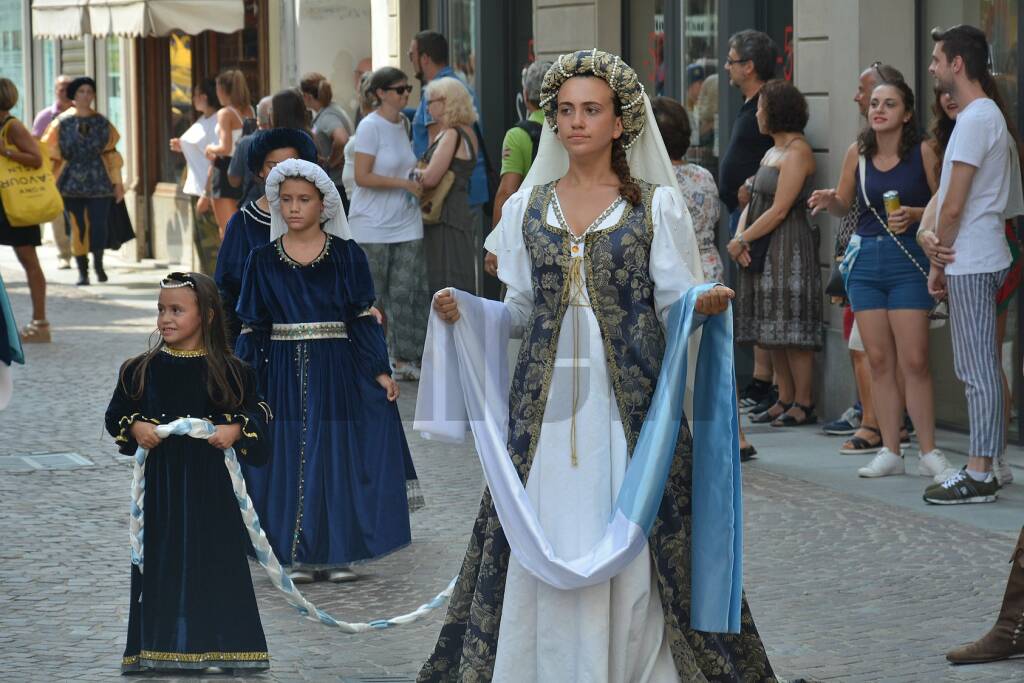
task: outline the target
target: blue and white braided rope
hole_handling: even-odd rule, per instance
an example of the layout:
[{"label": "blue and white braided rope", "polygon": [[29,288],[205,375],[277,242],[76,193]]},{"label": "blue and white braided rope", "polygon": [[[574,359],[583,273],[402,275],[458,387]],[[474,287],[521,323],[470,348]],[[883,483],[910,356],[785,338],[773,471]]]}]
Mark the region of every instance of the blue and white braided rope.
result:
[{"label": "blue and white braided rope", "polygon": [[[234,448],[224,450],[224,460],[231,479],[233,491],[258,560],[275,587],[284,594],[286,601],[304,617],[352,634],[385,629],[412,623],[445,603],[452,593],[457,577],[439,594],[410,613],[389,618],[355,623],[340,620],[321,610],[303,596],[278,561],[260,524],[247,489]],[[140,447],[135,454],[131,492],[132,499],[129,529],[130,533],[132,562],[142,573],[144,560],[144,519],[145,463],[149,451]],[[208,439],[215,431],[214,425],[205,420],[193,418],[182,418],[155,427],[161,439],[171,435],[186,435],[199,439]]]}]

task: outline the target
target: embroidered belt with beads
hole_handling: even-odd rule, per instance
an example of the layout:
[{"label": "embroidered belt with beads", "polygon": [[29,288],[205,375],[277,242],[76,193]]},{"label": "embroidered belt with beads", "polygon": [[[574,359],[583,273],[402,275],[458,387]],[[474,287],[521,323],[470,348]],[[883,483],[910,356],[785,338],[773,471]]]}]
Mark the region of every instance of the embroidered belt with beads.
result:
[{"label": "embroidered belt with beads", "polygon": [[289,324],[273,324],[271,330],[271,340],[282,341],[292,341],[322,339],[341,339],[348,338],[347,328],[344,322],[338,321],[320,322]]}]

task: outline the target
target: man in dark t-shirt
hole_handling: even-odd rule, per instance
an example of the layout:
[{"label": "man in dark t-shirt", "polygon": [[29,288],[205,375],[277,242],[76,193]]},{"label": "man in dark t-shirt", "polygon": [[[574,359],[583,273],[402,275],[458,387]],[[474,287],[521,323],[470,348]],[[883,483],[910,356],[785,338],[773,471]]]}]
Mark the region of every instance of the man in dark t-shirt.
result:
[{"label": "man in dark t-shirt", "polygon": [[774,42],[767,34],[750,29],[734,34],[729,41],[729,49],[725,67],[731,85],[739,89],[744,99],[733,127],[729,144],[720,161],[719,189],[721,198],[731,214],[731,227],[734,231],[739,213],[749,200],[749,192],[740,192],[747,179],[754,175],[764,154],[773,144],[771,137],[760,133],[756,119],[759,92],[764,83],[772,78],[775,72],[777,51]]},{"label": "man in dark t-shirt", "polygon": [[[775,74],[777,51],[775,43],[766,33],[746,29],[731,36],[725,67],[731,85],[739,89],[744,99],[733,127],[728,147],[719,162],[719,194],[730,213],[730,235],[735,234],[742,211],[749,201],[752,184],[747,182],[756,172],[764,153],[775,144],[771,137],[760,132],[756,118],[756,114],[760,89]],[[777,396],[773,387],[773,369],[770,352],[755,345],[753,377],[749,385],[740,392],[739,399],[741,408],[764,411],[771,407]]]}]

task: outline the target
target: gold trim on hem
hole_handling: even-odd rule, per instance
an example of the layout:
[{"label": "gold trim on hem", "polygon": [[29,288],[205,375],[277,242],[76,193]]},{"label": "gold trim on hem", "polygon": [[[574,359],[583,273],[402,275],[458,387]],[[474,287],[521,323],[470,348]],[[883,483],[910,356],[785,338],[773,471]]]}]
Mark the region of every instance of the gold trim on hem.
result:
[{"label": "gold trim on hem", "polygon": [[128,666],[138,664],[142,660],[194,663],[198,663],[211,661],[218,662],[240,661],[251,662],[269,661],[269,652],[220,652],[186,653],[165,652],[142,650],[138,655],[126,656],[122,658],[122,666]]}]

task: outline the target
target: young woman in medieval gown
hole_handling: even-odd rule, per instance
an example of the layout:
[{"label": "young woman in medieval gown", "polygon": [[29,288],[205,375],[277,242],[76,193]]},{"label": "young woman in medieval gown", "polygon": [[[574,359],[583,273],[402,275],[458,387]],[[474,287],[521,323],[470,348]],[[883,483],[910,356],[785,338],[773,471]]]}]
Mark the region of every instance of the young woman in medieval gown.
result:
[{"label": "young woman in medieval gown", "polygon": [[[269,659],[247,560],[242,520],[222,451],[233,445],[240,462],[259,467],[270,455],[265,426],[271,418],[270,408],[259,399],[254,371],[228,352],[220,301],[214,282],[203,274],[174,272],[161,282],[158,323],[162,341],[148,352],[124,363],[106,414],[106,428],[124,455],[134,455],[139,445],[150,450],[145,464],[144,523],[144,564],[132,566],[127,642],[122,661],[122,672],[200,670],[210,667],[252,670],[269,668]],[[181,434],[159,439],[154,427],[183,417],[204,418],[218,426],[216,434],[206,441]]]},{"label": "young woman in medieval gown", "polygon": [[392,378],[382,327],[370,311],[375,292],[365,253],[349,236],[338,190],[318,165],[292,158],[277,165],[267,178],[266,194],[271,206],[271,242],[252,251],[245,269],[237,311],[253,338],[251,362],[264,374],[260,381],[277,413],[272,432],[273,456],[267,468],[265,489],[251,492],[260,521],[281,564],[289,567],[293,582],[308,582],[322,577],[335,582],[355,580],[350,564],[386,555],[410,543],[409,511],[422,502],[397,406],[398,389]]},{"label": "young woman in medieval gown", "polygon": [[[576,558],[586,553],[603,534],[654,391],[665,346],[664,325],[668,309],[696,283],[701,264],[687,210],[675,187],[670,164],[636,74],[617,57],[595,50],[561,56],[545,78],[542,105],[557,139],[546,131],[534,170],[503,208],[502,220],[486,245],[498,258],[498,274],[509,290],[504,301],[511,317],[513,337],[521,332],[523,341],[510,388],[508,449],[545,534],[559,558]],[[489,494],[485,494],[437,647],[420,672],[419,681],[571,681],[593,683],[636,683],[674,681],[772,681],[775,677],[744,601],[737,635],[698,632],[690,628],[691,440],[684,420],[665,494],[645,551],[610,581],[574,590],[555,589],[529,574],[512,555]],[[732,291],[717,287],[697,298],[697,313],[712,314],[725,310]],[[445,291],[435,296],[435,309],[448,322],[459,318],[455,297]]]}]

